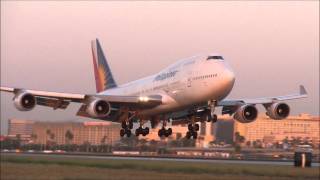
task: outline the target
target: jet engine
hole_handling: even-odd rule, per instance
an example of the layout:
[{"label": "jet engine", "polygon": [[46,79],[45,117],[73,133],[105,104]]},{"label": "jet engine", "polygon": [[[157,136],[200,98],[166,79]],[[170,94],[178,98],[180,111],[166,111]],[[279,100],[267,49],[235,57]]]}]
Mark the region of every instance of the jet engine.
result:
[{"label": "jet engine", "polygon": [[109,115],[111,111],[111,108],[110,103],[104,100],[100,99],[93,99],[87,106],[86,110],[89,115],[93,117],[100,118],[105,117]]},{"label": "jet engine", "polygon": [[257,108],[253,105],[243,105],[238,108],[233,117],[239,122],[244,123],[249,123],[255,121],[257,117],[258,113],[258,112]]},{"label": "jet engine", "polygon": [[278,120],[285,119],[290,113],[290,106],[285,103],[271,103],[273,104],[265,105],[264,105],[266,109],[267,110],[266,115],[273,119]]},{"label": "jet engine", "polygon": [[21,111],[29,111],[33,109],[35,107],[36,103],[36,99],[32,94],[25,92],[19,92],[18,94],[17,92],[14,98],[14,104],[17,109]]}]

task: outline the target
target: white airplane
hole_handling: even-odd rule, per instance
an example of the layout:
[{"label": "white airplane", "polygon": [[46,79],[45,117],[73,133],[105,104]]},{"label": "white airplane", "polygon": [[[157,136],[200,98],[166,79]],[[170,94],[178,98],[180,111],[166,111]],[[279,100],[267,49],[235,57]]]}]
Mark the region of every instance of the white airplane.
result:
[{"label": "white airplane", "polygon": [[305,88],[301,85],[299,93],[283,96],[252,99],[242,99],[232,100],[224,99],[232,90],[235,80],[235,75],[227,63],[222,56],[216,54],[196,56],[181,60],[176,63],[153,75],[118,86],[115,81],[112,75],[111,70],[107,62],[98,39],[92,41],[92,48],[94,71],[97,94],[86,94],[64,93],[41,91],[17,88],[1,87],[1,91],[11,92],[14,93],[14,104],[18,110],[25,111],[31,110],[37,105],[52,107],[54,109],[66,109],[70,102],[82,103],[77,115],[87,117],[110,121],[118,122],[122,124],[122,128],[120,132],[121,137],[125,136],[130,137],[133,126],[133,122],[140,122],[140,127],[136,129],[135,134],[137,136],[141,135],[146,136],[149,132],[149,128],[143,126],[149,119],[153,128],[160,122],[162,122],[162,126],[157,135],[167,137],[172,134],[172,128],[166,128],[167,122],[181,119],[185,119],[184,123],[188,123],[188,131],[185,137],[196,139],[199,131],[199,126],[196,122],[205,120],[209,122],[217,122],[217,116],[214,112],[217,106],[222,106],[222,114],[228,114],[233,115],[234,119],[242,123],[247,123],[252,122],[256,119],[258,112],[255,104],[261,104],[266,108],[266,113],[270,118],[278,120],[286,118],[290,112],[290,107],[281,101],[308,97]]}]

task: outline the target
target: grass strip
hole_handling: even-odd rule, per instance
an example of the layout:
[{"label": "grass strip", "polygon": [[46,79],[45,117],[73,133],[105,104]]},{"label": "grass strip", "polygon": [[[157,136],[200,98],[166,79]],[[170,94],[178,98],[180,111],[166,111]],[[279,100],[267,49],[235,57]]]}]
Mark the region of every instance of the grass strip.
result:
[{"label": "grass strip", "polygon": [[196,174],[207,174],[230,175],[243,175],[276,177],[297,178],[319,178],[319,172],[317,168],[308,168],[304,169],[287,166],[259,165],[231,164],[223,164],[219,163],[215,164],[211,163],[182,162],[164,161],[156,161],[134,160],[109,160],[93,159],[71,158],[66,158],[40,157],[6,156],[1,158],[2,162],[18,163],[23,164],[34,164],[49,165],[51,164],[67,166],[76,166],[83,167],[100,168],[124,170],[124,169],[146,171],[150,171],[164,173],[173,173]]}]

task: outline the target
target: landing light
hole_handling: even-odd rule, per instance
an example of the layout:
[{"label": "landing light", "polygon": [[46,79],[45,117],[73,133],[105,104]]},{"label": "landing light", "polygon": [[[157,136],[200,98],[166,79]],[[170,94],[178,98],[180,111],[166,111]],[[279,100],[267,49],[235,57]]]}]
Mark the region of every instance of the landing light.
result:
[{"label": "landing light", "polygon": [[145,102],[149,101],[149,98],[147,97],[142,96],[138,98],[140,99],[139,100],[143,102]]}]

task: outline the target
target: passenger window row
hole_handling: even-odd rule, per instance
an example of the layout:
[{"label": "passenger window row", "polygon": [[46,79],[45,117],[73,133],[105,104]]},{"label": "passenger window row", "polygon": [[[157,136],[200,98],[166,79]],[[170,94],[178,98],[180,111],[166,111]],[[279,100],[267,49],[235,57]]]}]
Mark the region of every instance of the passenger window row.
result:
[{"label": "passenger window row", "polygon": [[195,77],[192,79],[195,80],[203,79],[210,78],[217,77],[217,74],[210,74],[208,75],[207,75]]}]

